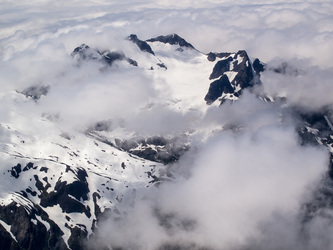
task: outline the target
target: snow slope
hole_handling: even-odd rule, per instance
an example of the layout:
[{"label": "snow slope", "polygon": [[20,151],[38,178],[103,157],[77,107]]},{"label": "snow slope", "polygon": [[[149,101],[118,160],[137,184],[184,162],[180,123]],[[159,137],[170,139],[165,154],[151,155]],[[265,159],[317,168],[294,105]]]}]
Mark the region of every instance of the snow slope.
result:
[{"label": "snow slope", "polygon": [[[265,66],[257,61],[254,68],[245,51],[202,54],[177,34],[165,35],[143,41],[133,34],[124,40],[119,50],[104,50],[84,44],[73,49],[72,57],[73,65],[79,69],[95,68],[100,77],[92,77],[93,81],[105,81],[106,76],[120,80],[123,74],[130,74],[133,80],[133,85],[137,83],[136,77],[145,80],[156,96],[140,102],[140,107],[132,107],[133,118],[106,117],[102,120],[91,120],[88,125],[82,122],[81,126],[63,126],[66,116],[53,112],[42,112],[40,106],[47,101],[58,86],[40,85],[30,87],[24,90],[14,90],[1,93],[0,100],[9,107],[7,119],[3,119],[0,125],[1,168],[0,193],[0,248],[15,249],[19,247],[26,249],[83,249],[86,241],[94,238],[100,222],[109,212],[114,216],[122,217],[135,202],[136,197],[143,197],[148,190],[158,189],[158,183],[172,180],[173,176],[167,173],[168,167],[178,161],[196,139],[197,133],[206,133],[209,137],[219,130],[228,129],[237,130],[237,124],[226,124],[214,123],[210,126],[196,126],[200,119],[226,102],[232,103],[238,100],[246,88],[250,89],[260,82],[259,77]],[[329,147],[332,154],[332,131],[328,114],[321,114],[317,120],[312,116],[305,116],[299,128],[299,133],[306,143],[312,141]],[[154,113],[160,120],[152,120],[148,113]],[[261,100],[272,101],[277,97],[271,98],[261,96]],[[131,104],[130,94],[125,104]],[[121,113],[123,107],[113,107]],[[145,127],[149,128],[150,133],[146,134]],[[92,88],[102,87],[96,83]],[[128,92],[138,90],[129,88]],[[104,109],[112,108],[105,105]],[[89,70],[86,75],[92,74]]]}]

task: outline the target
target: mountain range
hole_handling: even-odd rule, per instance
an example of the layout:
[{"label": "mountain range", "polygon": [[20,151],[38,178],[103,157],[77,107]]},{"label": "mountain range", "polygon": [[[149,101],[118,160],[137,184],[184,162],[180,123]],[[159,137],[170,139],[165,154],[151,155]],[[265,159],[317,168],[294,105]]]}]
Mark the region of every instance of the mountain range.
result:
[{"label": "mountain range", "polygon": [[[173,132],[150,134],[136,132],[126,125],[126,121],[110,118],[92,121],[89,126],[66,130],[60,125],[62,118],[59,113],[25,113],[22,108],[27,105],[41,105],[52,93],[54,87],[46,84],[36,84],[24,89],[16,89],[0,94],[17,110],[10,113],[10,122],[0,123],[1,138],[1,155],[2,163],[0,176],[0,249],[94,249],[92,242],[96,239],[101,221],[110,214],[120,218],[135,204],[137,197],[142,197],[150,189],[158,190],[160,183],[171,182],[178,177],[171,169],[193,146],[197,134],[207,133],[211,136],[217,131],[231,130],[236,134],[238,128],[236,123],[218,124],[213,127],[200,126],[196,129],[183,127]],[[253,61],[246,51],[202,53],[184,39],[176,34],[161,36],[141,41],[136,34],[132,34],[122,40],[125,45],[115,49],[94,48],[87,44],[78,45],[70,55],[75,66],[79,68],[88,65],[97,66],[102,77],[105,72],[133,73],[133,85],[137,76],[146,75],[153,80],[154,88],[166,95],[163,106],[180,113],[183,111],[203,113],[212,108],[222,109],[227,105],[232,105],[241,98],[244,92],[249,93],[264,103],[274,103],[283,107],[289,100],[281,96],[270,96],[256,91],[257,87],[266,84],[261,78],[262,73],[269,71],[277,75],[290,75],[295,78],[300,73],[300,69],[295,69],[286,61],[277,66],[271,66],[255,58]],[[312,145],[326,147],[330,154],[330,161],[322,188],[318,190],[316,198],[307,204],[307,211],[305,217],[308,221],[318,209],[330,205],[333,173],[333,135],[332,114],[329,109],[310,112],[292,106],[290,113],[298,119],[297,132],[302,145]],[[145,107],[137,107],[144,113],[152,112],[159,103],[148,100]],[[177,122],[166,117],[164,123],[172,124]],[[167,249],[180,249],[176,247]]]}]

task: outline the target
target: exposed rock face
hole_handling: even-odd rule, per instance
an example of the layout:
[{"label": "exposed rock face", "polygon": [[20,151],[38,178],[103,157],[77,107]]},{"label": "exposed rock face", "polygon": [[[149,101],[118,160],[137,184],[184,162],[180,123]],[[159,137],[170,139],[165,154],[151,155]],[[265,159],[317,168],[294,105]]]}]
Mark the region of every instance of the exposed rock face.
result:
[{"label": "exposed rock face", "polygon": [[[122,191],[119,191],[116,183],[119,181],[108,176],[107,170],[104,176],[98,173],[98,166],[88,160],[88,165],[93,165],[94,171],[90,170],[90,177],[84,168],[67,166],[62,164],[53,164],[52,171],[46,167],[40,167],[31,162],[24,164],[19,163],[9,169],[5,175],[12,179],[14,184],[28,181],[29,185],[13,194],[9,194],[11,198],[11,203],[4,200],[0,201],[0,243],[1,249],[85,249],[85,242],[87,238],[96,228],[96,224],[103,214],[112,210],[99,205],[100,199],[105,200],[104,196],[106,192],[110,203],[116,202],[122,204]],[[151,166],[146,171],[142,166],[145,161],[141,161],[140,169],[142,178],[146,180],[145,185],[157,181]],[[126,161],[121,167],[121,172],[133,171],[130,160],[120,159]],[[94,183],[92,176],[96,176],[100,179],[100,183]],[[102,187],[97,189],[92,185],[93,193],[90,189],[92,184],[96,184]],[[126,179],[123,185],[130,189]],[[52,166],[52,161],[48,164]]]},{"label": "exposed rock face", "polygon": [[123,60],[128,62],[130,65],[134,66],[138,66],[138,63],[134,60],[126,57],[124,53],[120,51],[106,51],[102,52],[102,53],[95,49],[90,48],[88,45],[82,44],[82,45],[74,49],[74,50],[71,55],[79,61],[84,60],[97,60],[101,62],[111,66],[114,62]]},{"label": "exposed rock face", "polygon": [[331,120],[333,119],[331,112],[328,110],[323,110],[319,112],[305,113],[301,111],[297,111],[295,115],[303,122],[299,124],[297,131],[301,140],[301,144],[315,146],[322,145],[327,147],[330,153],[330,157],[327,174],[323,178],[319,187],[315,192],[314,197],[316,198],[304,205],[304,224],[311,222],[320,211],[328,211],[332,209],[333,199],[333,129]]},{"label": "exposed rock face", "polygon": [[184,142],[180,142],[178,138],[167,139],[159,136],[144,138],[130,140],[115,140],[118,147],[130,153],[145,159],[160,163],[167,164],[175,162],[189,149]]},{"label": "exposed rock face", "polygon": [[163,36],[159,36],[155,38],[148,39],[147,41],[150,42],[158,42],[167,43],[171,45],[180,45],[178,46],[194,49],[194,47],[184,39],[179,36],[176,34],[170,34],[172,35]]},{"label": "exposed rock face", "polygon": [[259,74],[265,70],[264,66],[265,68],[265,65],[261,62],[260,61],[257,57],[253,62],[253,68],[257,75],[261,75]]},{"label": "exposed rock face", "polygon": [[215,58],[225,58],[231,55],[233,53],[222,52],[224,53],[215,53],[211,52],[207,54],[207,59],[212,62],[213,62],[217,59]]},{"label": "exposed rock face", "polygon": [[252,66],[246,51],[242,50],[235,53],[209,53],[207,59],[210,61],[215,61],[216,57],[223,58],[217,62],[214,67],[209,79],[212,80],[219,78],[219,79],[212,82],[209,88],[207,95],[205,96],[205,100],[208,105],[214,103],[219,97],[222,104],[226,100],[237,100],[241,93],[243,89],[250,87],[254,84],[252,80],[253,80],[253,71]]},{"label": "exposed rock face", "polygon": [[[25,207],[13,201],[13,202],[6,206],[0,206],[0,220],[4,222],[8,225],[10,225],[10,232],[15,236],[11,236],[4,228],[0,226],[0,235],[4,235],[0,239],[1,249],[43,249],[47,248],[52,249],[65,249],[67,248],[61,236],[63,234],[55,222],[51,221],[46,213],[37,205],[35,205],[27,199],[26,200],[30,206]],[[20,197],[18,193],[16,197]],[[44,226],[48,224],[48,228]],[[19,198],[24,200],[24,197]]]},{"label": "exposed rock face", "polygon": [[26,97],[30,97],[34,100],[39,100],[42,96],[46,96],[49,91],[50,87],[48,86],[40,85],[36,85],[38,86],[33,86],[29,87],[26,89],[22,91],[22,95],[23,93]]},{"label": "exposed rock face", "polygon": [[237,74],[234,79],[231,83],[235,86],[239,85],[241,89],[243,89],[249,87],[253,85],[252,81],[253,77],[252,68],[250,60],[246,52],[247,51],[241,50],[236,53],[236,59],[233,63],[233,70],[238,73]]},{"label": "exposed rock face", "polygon": [[82,44],[81,46],[75,48],[71,55],[74,57],[78,57],[78,58],[83,60],[92,59],[100,59],[102,58],[101,54],[97,51],[91,48],[87,45],[86,44]]},{"label": "exposed rock face", "polygon": [[[67,183],[67,181],[58,180],[55,185],[54,190],[55,191],[47,192],[47,190],[50,186],[50,184],[43,186],[42,182],[39,181],[37,175],[34,176],[36,180],[38,186],[41,193],[40,198],[41,198],[40,205],[43,207],[51,207],[56,205],[60,206],[63,212],[70,213],[76,212],[81,213],[85,213],[88,218],[91,216],[90,210],[78,201],[84,201],[88,199],[88,195],[89,191],[88,184],[86,180],[87,174],[84,169],[76,169],[77,173],[75,173],[77,180],[71,183]],[[75,172],[67,165],[66,172],[70,171],[74,173]],[[47,182],[47,178],[43,181]]]},{"label": "exposed rock face", "polygon": [[332,137],[333,131],[331,127],[331,116],[329,111],[325,111],[313,113],[304,113],[301,111],[297,111],[299,112],[294,115],[299,117],[300,121],[301,120],[305,122],[299,126],[298,131],[303,144],[309,144],[316,145],[321,144],[333,149],[333,139]]},{"label": "exposed rock face", "polygon": [[131,41],[137,45],[141,51],[151,53],[149,54],[155,55],[155,54],[147,42],[143,41],[139,39],[138,38],[135,34],[132,34],[127,38]]},{"label": "exposed rock face", "polygon": [[233,58],[231,57],[226,58],[228,59],[221,60],[216,63],[211,74],[209,78],[210,80],[215,79],[222,75],[226,72],[230,70],[229,62],[233,60]]},{"label": "exposed rock face", "polygon": [[[74,170],[67,166],[65,172],[70,172],[75,175],[76,180],[72,182],[62,181],[60,177],[54,186],[48,182],[48,177],[40,178],[39,172],[43,172],[46,174],[48,169],[44,167],[40,168],[30,162],[21,170],[21,164],[17,164],[11,171],[11,176],[17,179],[26,177],[25,172],[34,178],[29,180],[35,183],[34,187],[30,186],[26,189],[16,193],[15,196],[19,203],[13,200],[9,205],[3,206],[0,205],[0,220],[11,226],[10,231],[16,236],[10,238],[4,232],[5,243],[8,248],[3,249],[16,249],[17,244],[24,249],[43,249],[47,246],[51,249],[68,249],[62,238],[64,233],[57,225],[58,221],[52,220],[44,209],[47,208],[51,209],[55,206],[59,206],[63,213],[69,214],[74,213],[84,213],[89,219],[91,216],[90,208],[83,205],[80,201],[84,201],[88,199],[89,190],[87,180],[87,174],[85,170],[79,168]],[[74,237],[68,242],[68,246],[73,249],[72,245],[78,245],[80,240]],[[38,204],[32,201],[38,199]],[[87,235],[87,230],[82,231]],[[70,227],[70,230],[76,230]]]},{"label": "exposed rock face", "polygon": [[[263,64],[259,60],[255,60],[255,69],[252,65],[246,51],[241,50],[236,53],[230,53],[226,52],[220,53],[216,53],[210,52],[207,56],[208,61],[213,62],[218,58],[219,59],[216,63],[209,77],[209,80],[214,80],[209,88],[205,98],[206,103],[210,105],[219,99],[220,103],[222,103],[226,100],[231,100],[233,101],[238,99],[243,89],[250,87],[254,84],[253,79],[254,78],[253,71],[258,75],[264,70]],[[125,60],[133,66],[138,66],[137,62],[131,59],[127,58],[123,52],[110,52],[108,51],[101,53],[97,50],[92,49],[88,46],[83,44],[75,49],[72,54],[73,57],[78,57],[83,60],[92,59],[102,61],[111,66],[116,60]],[[167,35],[149,39],[145,41],[140,40],[135,34],[132,34],[127,38],[139,47],[141,51],[155,55],[151,47],[148,43],[156,43],[158,42],[178,46],[177,51],[182,52],[183,48],[195,49],[191,44],[176,34]],[[158,62],[157,65],[161,68],[168,69],[166,65],[162,62]]]},{"label": "exposed rock face", "polygon": [[215,81],[211,83],[207,94],[205,97],[205,101],[206,101],[208,105],[212,104],[212,103],[224,94],[230,94],[234,93],[234,90],[227,76],[225,75],[222,76],[222,77]]}]

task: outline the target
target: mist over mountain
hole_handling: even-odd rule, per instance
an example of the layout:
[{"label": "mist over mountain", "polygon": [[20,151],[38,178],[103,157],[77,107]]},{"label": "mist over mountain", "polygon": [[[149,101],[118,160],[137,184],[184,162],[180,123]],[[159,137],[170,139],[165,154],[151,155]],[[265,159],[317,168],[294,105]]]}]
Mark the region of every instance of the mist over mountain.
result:
[{"label": "mist over mountain", "polygon": [[141,1],[131,0],[123,2],[98,0],[64,1],[33,0],[28,3],[1,2],[0,30],[0,180],[0,249],[217,249],[246,250],[333,249],[332,207],[333,195],[333,124],[332,45],[333,4],[329,1],[227,1]]}]

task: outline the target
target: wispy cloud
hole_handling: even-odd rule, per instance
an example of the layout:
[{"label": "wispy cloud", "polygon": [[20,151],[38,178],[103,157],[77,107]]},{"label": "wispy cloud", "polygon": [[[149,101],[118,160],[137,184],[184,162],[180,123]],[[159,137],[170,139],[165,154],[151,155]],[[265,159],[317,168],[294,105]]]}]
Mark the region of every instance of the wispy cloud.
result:
[{"label": "wispy cloud", "polygon": [[[172,169],[177,176],[175,182],[161,184],[157,193],[146,193],[144,198],[120,220],[112,217],[100,226],[102,241],[114,246],[125,246],[129,248],[144,249],[157,249],[163,245],[171,245],[183,248],[198,249],[205,247],[209,249],[244,249],[251,249],[252,245],[262,249],[288,249],[292,246],[296,249],[304,249],[307,241],[299,239],[301,223],[300,213],[301,207],[311,196],[312,192],[326,171],[328,162],[326,150],[316,148],[300,146],[294,128],[289,124],[280,124],[277,112],[273,123],[271,112],[275,109],[268,109],[264,112],[259,113],[254,110],[240,120],[247,128],[236,133],[229,131],[213,137],[191,149]],[[310,239],[314,241],[321,239],[322,235],[311,225]],[[287,234],[290,239],[281,242],[275,236],[282,237]],[[250,116],[255,117],[257,122],[248,122]]]},{"label": "wispy cloud", "polygon": [[[60,1],[37,0],[24,3],[0,2],[0,92],[5,93],[11,91],[22,91],[32,86],[48,86],[48,93],[37,101],[18,102],[5,95],[1,96],[0,109],[1,121],[10,121],[12,112],[41,115],[46,113],[59,115],[59,126],[85,128],[96,122],[103,120],[121,121],[121,126],[138,134],[151,135],[191,132],[191,150],[171,169],[177,177],[174,182],[164,183],[156,190],[147,192],[144,197],[138,197],[135,207],[122,219],[110,217],[100,227],[98,238],[102,243],[137,249],[158,249],[163,245],[178,245],[184,248],[207,247],[214,249],[308,249],[332,247],[332,240],[326,236],[332,229],[329,219],[318,216],[307,225],[307,239],[303,240],[300,217],[302,204],[310,199],[311,193],[327,169],[328,153],[322,148],[301,146],[295,130],[294,118],[289,116],[289,109],[296,106],[308,111],[316,111],[332,105],[332,83],[333,3],[329,1],[225,1],[212,0],[208,1],[146,1],[132,0],[123,2],[98,0],[84,1]],[[258,58],[272,68],[285,61],[298,74],[279,74],[269,71],[262,73],[262,86],[259,91],[271,96],[286,96],[290,105],[282,107],[278,104],[262,102],[246,91],[242,98],[234,104],[226,103],[221,107],[211,107],[204,112],[199,109],[178,110],[172,106],[170,82],[183,83],[189,79],[179,73],[160,79],[143,69],[125,66],[120,63],[107,68],[101,63],[93,61],[77,62],[70,55],[75,48],[83,43],[100,50],[122,50],[128,57],[139,52],[125,38],[135,32],[142,40],[177,32],[201,52],[234,52],[244,48],[251,58]],[[207,83],[196,77],[188,78],[195,84],[208,91],[210,72],[207,72]],[[0,129],[0,139],[6,141],[11,139]]]}]

